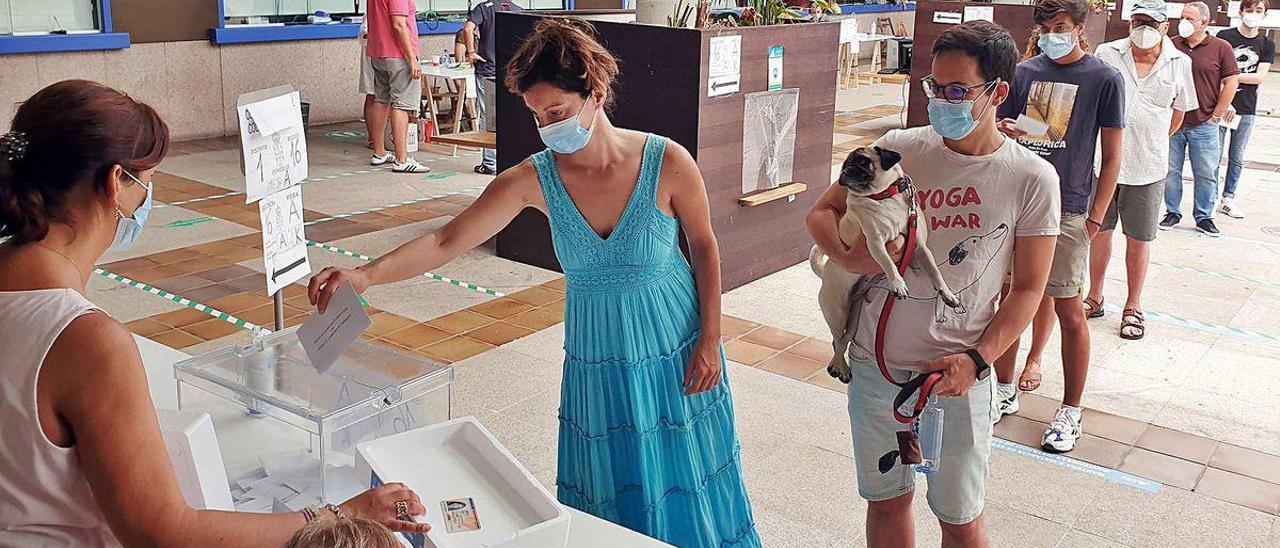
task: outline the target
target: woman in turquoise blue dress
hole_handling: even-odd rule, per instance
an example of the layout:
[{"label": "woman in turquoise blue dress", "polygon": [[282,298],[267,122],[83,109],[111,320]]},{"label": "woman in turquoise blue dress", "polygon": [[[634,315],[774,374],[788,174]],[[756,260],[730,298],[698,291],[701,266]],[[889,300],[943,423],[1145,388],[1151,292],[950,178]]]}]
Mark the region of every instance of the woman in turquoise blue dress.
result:
[{"label": "woman in turquoise blue dress", "polygon": [[[747,547],[760,546],[743,480],[731,398],[720,341],[720,267],[704,183],[692,157],[683,147],[664,138],[613,127],[606,112],[618,66],[588,23],[571,19],[545,19],[538,24],[507,66],[505,85],[524,99],[547,149],[499,175],[471,207],[441,229],[411,241],[368,265],[352,270],[327,268],[310,280],[310,299],[323,310],[336,287],[349,280],[357,290],[418,276],[489,240],[527,206],[539,209],[549,216],[554,248],[566,277],[565,348],[560,417],[557,493],[562,503],[681,547]],[[683,257],[678,242],[683,230],[693,263]]]}]

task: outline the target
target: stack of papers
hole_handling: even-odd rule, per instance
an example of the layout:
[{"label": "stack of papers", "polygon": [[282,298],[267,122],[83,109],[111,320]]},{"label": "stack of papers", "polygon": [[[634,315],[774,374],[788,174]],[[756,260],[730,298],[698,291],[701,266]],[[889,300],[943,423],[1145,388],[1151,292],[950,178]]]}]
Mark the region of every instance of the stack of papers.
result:
[{"label": "stack of papers", "polygon": [[358,481],[353,467],[329,466],[322,475],[322,464],[311,453],[304,451],[292,451],[266,455],[261,458],[262,467],[253,470],[232,482],[231,493],[236,510],[261,513],[295,511],[329,502],[334,503],[342,502],[365,490],[365,485]]}]

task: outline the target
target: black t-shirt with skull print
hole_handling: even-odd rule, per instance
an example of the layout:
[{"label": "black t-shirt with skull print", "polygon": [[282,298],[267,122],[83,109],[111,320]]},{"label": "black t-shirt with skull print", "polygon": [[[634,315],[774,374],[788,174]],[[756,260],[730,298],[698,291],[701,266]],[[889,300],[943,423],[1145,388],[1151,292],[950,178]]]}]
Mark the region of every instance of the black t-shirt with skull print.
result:
[{"label": "black t-shirt with skull print", "polygon": [[[1275,55],[1275,43],[1260,32],[1257,36],[1250,38],[1243,36],[1237,28],[1231,28],[1218,32],[1217,37],[1227,41],[1233,48],[1237,63],[1242,74],[1249,74],[1256,73],[1260,63],[1272,63]],[[1238,115],[1256,115],[1257,103],[1257,85],[1247,84],[1240,84],[1232,104]]]}]

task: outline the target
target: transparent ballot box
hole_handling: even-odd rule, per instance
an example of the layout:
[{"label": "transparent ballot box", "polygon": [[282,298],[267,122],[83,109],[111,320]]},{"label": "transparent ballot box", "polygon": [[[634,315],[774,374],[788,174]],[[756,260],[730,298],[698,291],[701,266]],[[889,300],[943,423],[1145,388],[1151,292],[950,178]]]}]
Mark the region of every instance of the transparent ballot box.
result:
[{"label": "transparent ballot box", "polygon": [[355,477],[356,444],[450,419],[452,369],[361,341],[354,342],[334,365],[322,372],[313,367],[293,328],[265,335],[244,346],[225,348],[175,364],[179,409],[206,412],[212,417],[236,510],[264,512],[294,510],[324,502],[339,503],[367,488],[368,478]]}]

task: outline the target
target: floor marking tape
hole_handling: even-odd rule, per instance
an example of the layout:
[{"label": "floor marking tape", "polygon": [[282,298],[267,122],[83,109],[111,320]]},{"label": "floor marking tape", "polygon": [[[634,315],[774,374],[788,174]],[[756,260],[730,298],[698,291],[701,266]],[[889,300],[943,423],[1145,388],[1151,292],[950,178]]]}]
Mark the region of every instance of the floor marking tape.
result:
[{"label": "floor marking tape", "polygon": [[406,200],[402,201],[334,215],[313,220],[304,223],[304,226],[310,226],[339,219],[343,219],[360,215],[382,211],[396,207],[411,205],[456,195],[465,194],[473,191],[485,189],[485,185],[480,185],[462,189],[458,191],[443,193],[420,198]]},{"label": "floor marking tape", "polygon": [[[1280,338],[1269,334],[1233,327],[1214,324],[1191,318],[1170,314],[1152,311],[1148,309],[1143,311],[1144,315],[1148,318],[1162,322],[1219,334],[1272,342],[1280,342]],[[1103,310],[1113,313],[1122,313],[1123,307],[1113,304],[1105,304]]]},{"label": "floor marking tape", "polygon": [[169,292],[154,286],[140,282],[100,268],[95,268],[93,272],[98,275],[125,285],[177,303],[184,306],[207,314],[215,318],[223,320],[235,326],[253,331],[259,334],[271,333],[270,330],[235,316]]},{"label": "floor marking tape", "polygon": [[[507,294],[474,284],[439,275],[431,272],[427,272],[421,275],[434,280],[445,282],[450,284],[496,297],[505,297]],[[374,257],[352,251],[347,250],[327,244],[308,240],[307,245],[311,247],[315,247],[350,257],[370,262],[374,260]]]},{"label": "floor marking tape", "polygon": [[[203,197],[177,201],[168,203],[157,203],[154,209],[159,209],[169,207],[174,207],[235,196],[245,194],[241,191],[229,191],[229,192]],[[303,180],[301,184],[306,184],[316,182],[322,180],[332,180],[345,178],[357,175],[370,173],[389,169],[389,166],[385,167],[372,167],[366,169],[344,172],[338,174],[321,177],[313,177]]]},{"label": "floor marking tape", "polygon": [[[1210,276],[1219,277],[1236,281],[1241,281],[1269,287],[1273,288],[1280,289],[1280,283],[1275,282],[1268,280],[1235,274],[1205,269],[1198,267],[1175,264],[1152,259],[1149,264],[1156,266],[1197,273]],[[1113,260],[1124,260],[1123,255],[1112,255]]]},{"label": "floor marking tape", "polygon": [[1001,450],[1055,465],[1089,475],[1101,478],[1109,482],[1125,485],[1153,493],[1159,493],[1163,488],[1163,484],[1158,482],[1120,471],[1107,468],[1058,454],[1047,453],[1041,450],[997,437],[992,437],[992,446]]}]

